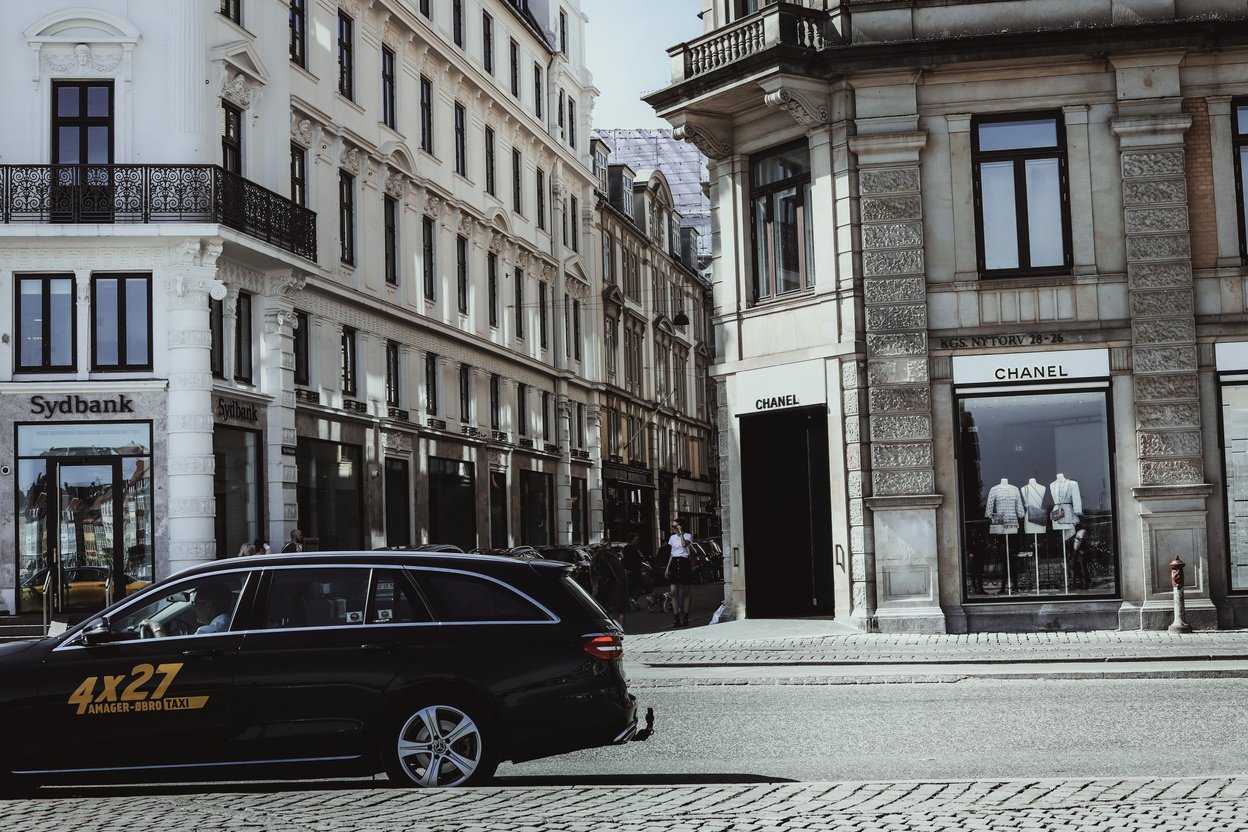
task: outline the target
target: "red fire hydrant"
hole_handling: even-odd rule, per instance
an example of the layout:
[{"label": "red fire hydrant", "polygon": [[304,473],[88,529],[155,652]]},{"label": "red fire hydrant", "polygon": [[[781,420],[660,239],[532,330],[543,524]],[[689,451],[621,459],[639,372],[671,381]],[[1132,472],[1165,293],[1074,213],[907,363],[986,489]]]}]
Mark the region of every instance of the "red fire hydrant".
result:
[{"label": "red fire hydrant", "polygon": [[1192,629],[1185,619],[1184,584],[1184,577],[1185,563],[1177,556],[1169,564],[1174,601],[1174,619],[1167,631],[1174,633],[1191,633]]}]

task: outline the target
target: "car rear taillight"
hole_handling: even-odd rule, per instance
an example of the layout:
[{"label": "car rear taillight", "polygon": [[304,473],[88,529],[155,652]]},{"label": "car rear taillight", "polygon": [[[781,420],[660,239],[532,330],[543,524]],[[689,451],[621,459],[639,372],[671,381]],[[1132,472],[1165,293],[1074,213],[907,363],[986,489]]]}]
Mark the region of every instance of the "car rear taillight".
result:
[{"label": "car rear taillight", "polygon": [[617,636],[605,635],[588,636],[582,645],[585,652],[592,657],[599,660],[613,660],[622,658],[623,652],[622,639]]}]

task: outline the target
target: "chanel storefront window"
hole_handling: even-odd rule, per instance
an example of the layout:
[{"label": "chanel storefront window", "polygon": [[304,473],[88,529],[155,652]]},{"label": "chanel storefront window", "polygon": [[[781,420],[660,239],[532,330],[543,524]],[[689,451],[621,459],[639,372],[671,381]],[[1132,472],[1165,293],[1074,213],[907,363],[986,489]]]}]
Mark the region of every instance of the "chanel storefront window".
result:
[{"label": "chanel storefront window", "polygon": [[360,548],[363,544],[362,515],[362,450],[360,446],[299,437],[297,448],[297,499],[300,526],[307,548],[323,551]]},{"label": "chanel storefront window", "polygon": [[261,432],[254,430],[215,425],[213,439],[215,463],[214,484],[216,503],[215,533],[218,558],[244,553],[243,546],[251,544],[262,536],[262,527]]},{"label": "chanel storefront window", "polygon": [[[18,609],[22,613],[96,610],[150,583],[154,578],[154,554],[152,548],[152,484],[151,427],[149,423],[93,422],[89,423],[17,424],[17,507]],[[54,404],[66,412],[125,412],[134,405],[127,396],[90,401],[79,396],[44,402],[46,414]]]},{"label": "chanel storefront window", "polygon": [[[968,600],[1020,601],[1058,597],[1116,596],[1119,588],[1113,489],[1108,388],[1104,382],[1058,385],[1037,384],[960,387],[955,405],[959,428],[957,448],[962,527],[964,593]],[[1003,369],[993,371],[993,379],[1067,381],[1079,375],[1076,359],[1069,365],[1039,361],[1020,364],[1003,355]]]}]

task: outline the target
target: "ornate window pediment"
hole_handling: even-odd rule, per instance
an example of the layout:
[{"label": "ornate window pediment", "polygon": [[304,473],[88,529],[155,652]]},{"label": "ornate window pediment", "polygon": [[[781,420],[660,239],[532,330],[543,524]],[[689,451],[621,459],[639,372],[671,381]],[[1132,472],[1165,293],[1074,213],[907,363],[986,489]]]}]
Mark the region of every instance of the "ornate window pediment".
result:
[{"label": "ornate window pediment", "polygon": [[79,76],[96,74],[103,76],[117,75],[120,69],[128,76],[128,65],[123,69],[123,64],[140,38],[139,30],[123,18],[100,11],[80,8],[63,10],[47,15],[25,30],[23,34],[28,44],[38,56],[39,72]]},{"label": "ornate window pediment", "polygon": [[268,82],[269,76],[258,54],[248,41],[238,41],[233,43],[214,48],[209,53],[209,60],[216,70],[222,97],[244,109],[248,108],[258,99],[262,89]]}]

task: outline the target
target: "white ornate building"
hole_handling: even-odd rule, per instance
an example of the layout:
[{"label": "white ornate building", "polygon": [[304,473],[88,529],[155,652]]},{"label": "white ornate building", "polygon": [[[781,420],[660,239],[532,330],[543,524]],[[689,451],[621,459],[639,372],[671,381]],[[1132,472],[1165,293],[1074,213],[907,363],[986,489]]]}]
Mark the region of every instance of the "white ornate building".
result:
[{"label": "white ornate building", "polygon": [[1165,627],[1173,621],[1170,561],[1185,561],[1189,624],[1238,628],[1248,621],[1248,543],[1244,455],[1248,435],[1245,174],[1248,157],[1248,19],[1243,4],[1194,0],[1132,2],[811,0],[799,3],[704,0],[705,36],[672,48],[672,84],[646,99],[710,159],[717,357],[713,373],[725,385],[720,407],[724,544],[732,564],[726,600],[747,616],[829,614],[866,629],[944,631]]},{"label": "white ornate building", "polygon": [[575,0],[49,0],[9,8],[0,29],[25,46],[0,56],[5,113],[0,129],[0,295],[6,299],[0,365],[0,502],[18,509],[0,514],[0,610],[38,612],[47,564],[58,565],[64,587],[86,585],[71,570],[102,567],[110,577],[92,598],[60,597],[53,607],[87,606],[193,563],[236,553],[259,537],[278,549],[297,525],[312,549],[446,542],[468,547],[586,541],[602,530],[599,448],[600,317],[586,306],[601,290],[589,126],[595,90],[584,63],[583,17]]}]

